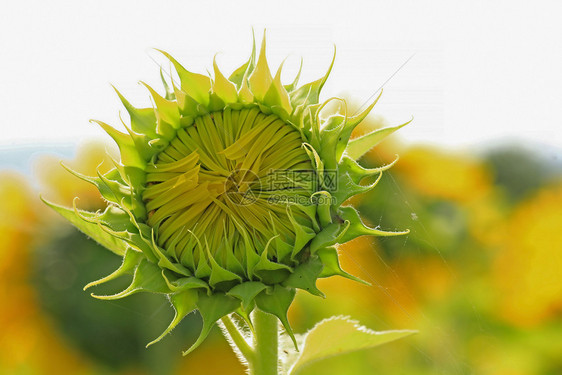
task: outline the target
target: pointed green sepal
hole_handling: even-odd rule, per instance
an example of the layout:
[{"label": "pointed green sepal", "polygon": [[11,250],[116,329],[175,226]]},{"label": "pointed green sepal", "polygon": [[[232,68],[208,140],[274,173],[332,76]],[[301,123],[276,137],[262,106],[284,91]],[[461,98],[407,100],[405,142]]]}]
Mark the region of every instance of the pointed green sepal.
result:
[{"label": "pointed green sepal", "polygon": [[322,89],[330,74],[334,64],[336,55],[336,49],[334,45],[334,52],[332,60],[328,69],[325,75],[321,78],[317,80],[304,85],[300,87],[294,91],[290,93],[290,100],[293,108],[300,106],[306,107],[312,105],[317,104],[319,100],[320,93]]},{"label": "pointed green sepal", "polygon": [[149,138],[154,139],[158,138],[156,131],[156,117],[153,108],[137,108],[131,105],[129,101],[114,87],[113,87],[117,94],[123,105],[127,111],[130,117],[130,121],[132,130],[138,133],[147,135]]},{"label": "pointed green sepal", "polygon": [[320,223],[323,228],[331,224],[332,222],[331,212],[332,200],[332,196],[329,192],[325,191],[317,191],[311,196],[317,203],[317,212]]},{"label": "pointed green sepal", "polygon": [[178,277],[168,270],[162,269],[162,275],[168,287],[172,292],[177,293],[185,290],[196,289],[205,289],[208,295],[211,291],[208,284],[204,281],[195,277],[190,276],[188,277]]},{"label": "pointed green sepal", "polygon": [[267,289],[256,296],[255,301],[258,308],[265,312],[276,316],[282,323],[287,333],[291,338],[296,349],[298,352],[298,345],[287,316],[289,307],[294,299],[296,292],[295,288],[288,288],[277,284],[273,286],[272,290],[269,294]]},{"label": "pointed green sepal", "polygon": [[[172,82],[178,108],[182,116],[188,116],[191,119],[199,115],[200,115],[199,110],[200,104],[193,98],[184,92],[174,84]],[[180,124],[184,127],[188,127],[181,122],[184,117],[180,118]]]},{"label": "pointed green sepal", "polygon": [[121,203],[122,199],[126,198],[131,199],[131,193],[130,188],[115,181],[112,181],[99,175],[96,177],[87,176],[73,170],[61,162],[61,166],[70,173],[76,177],[93,185],[96,187],[104,199],[117,204]]},{"label": "pointed green sepal", "polygon": [[393,127],[388,127],[376,130],[363,136],[354,139],[349,142],[346,148],[346,154],[351,158],[357,160],[374,147],[378,144],[385,138],[399,129],[407,125],[413,121],[413,118],[411,120],[403,124]]},{"label": "pointed green sepal", "polygon": [[350,222],[346,220],[346,221],[331,224],[326,227],[320,232],[319,232],[311,242],[310,246],[310,250],[313,255],[317,250],[321,248],[333,245],[340,242],[340,240],[344,235],[350,226]]},{"label": "pointed green sepal", "polygon": [[156,49],[172,62],[181,81],[181,90],[197,101],[199,103],[206,107],[209,103],[209,93],[211,89],[211,81],[209,77],[199,74],[190,72],[182,66],[179,62],[166,52]]},{"label": "pointed green sepal", "polygon": [[182,319],[194,310],[198,301],[198,295],[197,291],[193,290],[185,290],[181,292],[168,295],[168,297],[174,309],[175,313],[174,317],[172,321],[162,334],[157,338],[150,342],[146,346],[147,348],[153,344],[160,341],[161,339],[169,333],[180,323]]},{"label": "pointed green sepal", "polygon": [[286,279],[291,272],[292,272],[292,268],[284,264],[280,263],[274,262],[268,259],[268,254],[267,249],[274,238],[271,238],[268,242],[265,249],[262,253],[258,262],[253,269],[253,273],[263,282],[267,284],[273,284],[278,283]]},{"label": "pointed green sepal", "polygon": [[342,140],[341,139],[341,132],[345,122],[345,117],[340,115],[333,115],[324,121],[320,137],[320,149],[319,153],[327,170],[334,170],[339,159],[339,158],[334,151]]},{"label": "pointed green sepal", "polygon": [[291,259],[294,260],[296,255],[306,246],[306,244],[316,236],[316,233],[310,228],[305,226],[298,223],[293,214],[291,206],[287,206],[286,212],[291,223],[295,234],[295,238],[293,248],[291,255]]},{"label": "pointed green sepal", "polygon": [[139,292],[146,292],[167,294],[171,292],[167,285],[167,284],[162,275],[161,270],[157,265],[143,258],[135,270],[132,282],[126,289],[113,295],[104,295],[102,296],[91,294],[94,298],[105,300],[113,300],[123,298]]},{"label": "pointed green sepal", "polygon": [[246,311],[248,311],[252,304],[256,296],[261,292],[267,288],[267,286],[260,282],[250,281],[235,286],[226,294],[239,299],[242,304],[242,308]]},{"label": "pointed green sepal", "polygon": [[352,133],[355,128],[364,120],[374,107],[377,103],[382,95],[382,88],[380,93],[374,101],[364,110],[358,114],[350,117],[346,116],[345,124],[340,134],[339,141],[336,148],[336,159],[340,160],[349,142]]},{"label": "pointed green sepal", "polygon": [[338,170],[340,174],[348,175],[353,183],[359,184],[363,178],[374,176],[378,174],[391,168],[398,160],[398,156],[396,156],[395,160],[390,163],[377,168],[365,168],[360,165],[357,161],[345,155],[341,160],[338,166]]},{"label": "pointed green sepal", "polygon": [[102,284],[113,280],[123,275],[128,274],[132,274],[135,269],[140,263],[144,256],[141,252],[128,248],[125,252],[122,263],[119,268],[110,274],[98,280],[91,282],[84,286],[83,290],[87,290],[88,288]]},{"label": "pointed green sepal", "polygon": [[271,85],[267,91],[263,99],[263,103],[273,108],[278,107],[284,112],[282,118],[287,116],[292,113],[292,109],[288,93],[283,86],[281,82],[281,72],[283,64],[281,64],[273,80]]},{"label": "pointed green sepal", "polygon": [[192,276],[191,272],[187,268],[180,264],[171,261],[161,248],[160,248],[156,242],[155,233],[154,229],[151,229],[151,239],[152,249],[155,255],[158,259],[158,266],[172,271],[176,273],[187,277]]},{"label": "pointed green sepal", "polygon": [[365,193],[373,189],[380,181],[383,173],[378,171],[379,175],[376,180],[372,184],[368,185],[363,185],[355,181],[357,176],[354,174],[343,170],[339,172],[337,178],[337,189],[333,192],[333,196],[335,199],[335,205],[338,206],[345,202],[349,198],[356,195]]},{"label": "pointed green sepal", "polygon": [[254,336],[255,334],[255,330],[253,322],[251,321],[250,314],[253,310],[255,307],[255,301],[252,300],[252,301],[248,308],[241,307],[236,310],[235,312],[246,324],[250,330],[250,331]]},{"label": "pointed green sepal", "polygon": [[[93,220],[97,217],[96,213],[67,208],[50,202],[41,197],[42,201],[66,219],[78,229],[104,247],[118,255],[123,256],[128,246],[124,241],[118,239],[101,229],[97,223]],[[92,219],[92,221],[86,220],[84,218]]]},{"label": "pointed green sepal", "polygon": [[237,90],[235,85],[226,78],[219,69],[216,62],[216,55],[213,60],[214,76],[214,80],[212,88],[212,91],[226,103],[233,103],[237,102],[238,98]]},{"label": "pointed green sepal", "polygon": [[250,57],[248,61],[238,68],[229,76],[229,80],[235,84],[238,89],[240,89],[244,81],[246,81],[247,77],[252,73],[255,66],[256,46],[255,35],[256,34],[252,33],[253,41],[252,45],[252,49]]},{"label": "pointed green sepal", "polygon": [[119,231],[105,225],[102,222],[98,221],[97,224],[100,229],[116,238],[121,240],[125,242],[130,246],[138,250],[143,252],[147,259],[157,264],[158,260],[150,243],[150,240],[148,240],[140,233],[136,229],[135,231],[123,230]]},{"label": "pointed green sepal", "polygon": [[198,247],[197,250],[199,253],[199,258],[197,262],[197,266],[195,270],[195,276],[198,278],[203,279],[207,279],[211,276],[212,270],[204,254],[204,251],[200,248],[202,247]]},{"label": "pointed green sepal", "polygon": [[322,261],[316,256],[312,256],[307,262],[302,264],[295,268],[294,272],[281,284],[292,288],[296,288],[304,290],[314,295],[325,298],[325,295],[316,287],[316,281],[321,273],[323,268]]},{"label": "pointed green sepal", "polygon": [[265,32],[264,34],[261,47],[260,52],[256,66],[252,73],[249,77],[249,86],[253,94],[258,101],[263,102],[267,92],[272,84],[273,80],[269,67],[267,63],[266,54],[266,43]]},{"label": "pointed green sepal", "polygon": [[153,159],[154,156],[162,150],[161,148],[155,147],[150,142],[153,140],[145,134],[135,132],[126,125],[122,118],[120,118],[123,125],[127,131],[129,135],[133,141],[138,152],[142,159],[146,162],[148,162]]},{"label": "pointed green sepal", "polygon": [[[165,92],[165,99],[170,100],[175,100],[175,95],[173,89],[170,88],[170,86],[164,76],[164,72],[161,66],[160,71],[160,76]],[[168,76],[172,79],[171,75],[168,72]]]},{"label": "pointed green sepal", "polygon": [[141,81],[140,83],[147,88],[150,93],[154,103],[155,107],[155,113],[157,120],[157,124],[158,128],[164,127],[164,123],[170,126],[174,129],[180,129],[180,114],[177,103],[166,99],[159,94],[151,87],[147,84]]},{"label": "pointed green sepal", "polygon": [[358,212],[354,207],[346,206],[338,209],[338,216],[342,219],[350,222],[349,228],[340,239],[339,243],[344,243],[363,235],[382,236],[394,236],[405,235],[409,233],[409,230],[393,232],[380,230],[376,228],[370,228],[364,224]]},{"label": "pointed green sepal", "polygon": [[224,283],[234,283],[236,284],[241,282],[242,278],[238,275],[220,266],[213,257],[209,252],[208,257],[210,263],[211,271],[209,280],[209,284],[211,287],[215,287],[219,284]]},{"label": "pointed green sepal", "polygon": [[242,84],[241,88],[238,90],[238,94],[240,102],[247,105],[253,103],[254,101],[254,96],[249,87],[246,80]]},{"label": "pointed green sepal", "polygon": [[220,318],[233,312],[240,306],[240,301],[233,297],[227,296],[226,294],[218,292],[208,296],[207,294],[199,292],[199,298],[197,303],[197,307],[203,320],[203,324],[201,332],[195,343],[188,349],[182,353],[184,356],[190,353],[198,347],[205,339],[214,325]]},{"label": "pointed green sepal", "polygon": [[320,249],[316,252],[318,256],[322,262],[323,266],[322,272],[320,273],[319,278],[324,278],[338,275],[345,278],[370,286],[372,285],[368,282],[367,282],[344,271],[341,267],[339,263],[338,252],[336,248],[332,247],[328,247],[326,248]]},{"label": "pointed green sepal", "polygon": [[118,146],[120,151],[121,161],[124,165],[138,168],[142,170],[146,167],[146,161],[142,157],[136,148],[134,141],[129,134],[122,133],[104,122],[96,120],[90,120],[90,122],[98,124],[104,131],[110,135]]},{"label": "pointed green sepal", "polygon": [[299,69],[292,83],[290,84],[284,85],[284,87],[288,93],[289,92],[294,91],[294,89],[297,87],[300,76],[302,71],[303,63],[303,59],[301,56],[300,62]]}]

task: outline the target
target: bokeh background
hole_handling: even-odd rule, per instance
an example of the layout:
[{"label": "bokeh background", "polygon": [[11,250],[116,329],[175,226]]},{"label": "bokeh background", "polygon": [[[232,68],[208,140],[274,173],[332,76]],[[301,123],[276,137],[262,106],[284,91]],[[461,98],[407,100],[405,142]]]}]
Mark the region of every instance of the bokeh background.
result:
[{"label": "bokeh background", "polygon": [[375,190],[352,201],[372,225],[391,230],[411,229],[408,236],[385,238],[358,238],[342,248],[343,268],[373,284],[369,287],[334,277],[318,284],[327,296],[325,300],[301,293],[289,313],[296,332],[303,332],[325,317],[347,314],[374,330],[417,329],[419,334],[385,346],[319,362],[306,370],[307,375],[411,374],[562,375],[562,132],[560,122],[562,73],[562,31],[556,16],[561,11],[550,1],[531,6],[516,2],[487,4],[476,2],[451,6],[444,2],[396,2],[393,6],[376,3],[296,2],[261,4],[249,2],[201,4],[129,2],[111,3],[22,2],[5,7],[1,21],[0,102],[2,108],[0,150],[0,374],[224,374],[241,375],[244,371],[217,329],[197,351],[185,358],[179,353],[194,340],[201,324],[199,316],[191,313],[164,341],[147,349],[143,347],[166,327],[174,313],[164,297],[138,294],[119,301],[96,301],[81,289],[86,283],[112,271],[120,260],[82,235],[40,203],[39,195],[68,206],[79,195],[79,207],[92,210],[105,206],[95,188],[65,172],[59,161],[88,176],[110,167],[115,150],[87,120],[92,116],[118,125],[119,104],[107,82],[111,81],[135,100],[149,103],[137,80],[158,83],[158,57],[146,48],[157,46],[168,50],[193,69],[204,72],[217,50],[219,63],[228,71],[246,58],[252,28],[269,30],[271,61],[278,62],[289,55],[287,77],[298,68],[298,56],[304,56],[303,82],[316,77],[327,67],[334,41],[339,49],[335,70],[323,98],[342,94],[355,109],[384,85],[383,99],[356,135],[414,118],[414,122],[364,156],[363,165],[377,166],[391,162],[398,153],[401,159],[383,178]]}]

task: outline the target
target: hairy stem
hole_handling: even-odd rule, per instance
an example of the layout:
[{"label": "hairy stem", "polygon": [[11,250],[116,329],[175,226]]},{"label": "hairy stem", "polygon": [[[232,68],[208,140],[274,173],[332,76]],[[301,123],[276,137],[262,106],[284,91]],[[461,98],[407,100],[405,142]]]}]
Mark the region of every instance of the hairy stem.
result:
[{"label": "hairy stem", "polygon": [[254,352],[252,348],[246,341],[238,326],[231,320],[229,316],[224,316],[221,320],[225,329],[230,337],[233,343],[239,351],[241,355],[245,358],[248,363],[251,363],[254,359]]},{"label": "hairy stem", "polygon": [[251,375],[278,375],[278,321],[275,316],[264,312],[255,308],[253,315],[253,321],[255,329],[254,342],[254,349],[255,353],[254,360],[249,362]]}]

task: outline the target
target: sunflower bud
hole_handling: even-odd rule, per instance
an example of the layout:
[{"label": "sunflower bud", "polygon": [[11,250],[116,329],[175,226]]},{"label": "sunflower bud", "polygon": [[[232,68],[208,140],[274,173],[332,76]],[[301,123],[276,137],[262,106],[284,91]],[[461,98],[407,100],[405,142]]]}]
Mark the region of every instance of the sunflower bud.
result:
[{"label": "sunflower bud", "polygon": [[[172,63],[181,81],[169,83],[163,78],[166,93],[163,97],[146,84],[155,108],[136,108],[117,92],[130,117],[130,127],[123,133],[102,122],[96,121],[118,144],[121,157],[110,172],[91,177],[73,173],[96,186],[109,204],[104,212],[88,212],[47,203],[86,234],[123,258],[122,265],[110,275],[89,284],[86,288],[110,281],[125,274],[132,274],[131,286],[113,295],[92,296],[112,301],[141,291],[167,294],[176,314],[169,327],[152,344],[168,333],[190,312],[197,309],[203,318],[203,327],[199,339],[186,353],[198,346],[221,317],[234,312],[245,318],[256,307],[278,317],[288,333],[293,336],[286,314],[298,288],[323,297],[316,285],[316,279],[337,275],[360,281],[340,268],[336,246],[362,235],[389,236],[407,232],[386,232],[365,226],[355,208],[342,205],[349,197],[372,190],[389,165],[374,169],[364,169],[356,160],[398,127],[382,129],[350,141],[351,133],[373,107],[377,100],[361,113],[349,117],[345,108],[325,117],[319,95],[333,65],[322,78],[297,88],[297,79],[287,86],[281,83],[281,67],[273,77],[266,61],[264,38],[257,61],[254,48],[248,61],[226,78],[214,63],[214,77],[191,73],[167,53],[162,52]],[[373,184],[363,185],[360,180],[370,176],[379,176]]]}]

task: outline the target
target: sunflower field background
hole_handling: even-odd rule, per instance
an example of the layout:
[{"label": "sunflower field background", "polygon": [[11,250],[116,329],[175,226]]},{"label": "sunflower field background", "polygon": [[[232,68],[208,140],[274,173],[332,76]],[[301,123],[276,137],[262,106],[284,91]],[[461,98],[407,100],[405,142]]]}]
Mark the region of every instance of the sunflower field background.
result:
[{"label": "sunflower field background", "polygon": [[[327,296],[326,300],[300,293],[288,316],[297,332],[303,332],[322,319],[335,315],[348,315],[377,330],[416,329],[419,334],[378,348],[322,361],[307,368],[305,374],[436,374],[553,375],[562,373],[562,177],[562,161],[528,145],[500,144],[473,152],[461,152],[420,145],[403,145],[396,134],[363,157],[366,165],[377,166],[391,162],[398,153],[401,160],[384,175],[377,189],[353,200],[370,225],[392,229],[410,228],[408,236],[384,238],[359,238],[343,246],[342,267],[373,284],[369,287],[339,277],[320,280],[319,287]],[[113,149],[108,144],[81,145],[75,153],[68,149],[1,149],[0,196],[0,323],[0,374],[243,374],[243,369],[217,329],[201,347],[185,358],[178,353],[196,338],[201,323],[198,315],[190,314],[171,335],[146,350],[143,345],[167,326],[172,314],[164,297],[153,295],[136,295],[110,303],[93,299],[81,289],[88,282],[114,269],[120,260],[77,231],[39,202],[39,193],[68,206],[76,195],[81,197],[80,206],[92,210],[105,206],[96,189],[65,171],[59,161],[89,176],[112,165],[104,151]],[[356,135],[385,125],[384,120],[372,115]]]}]

